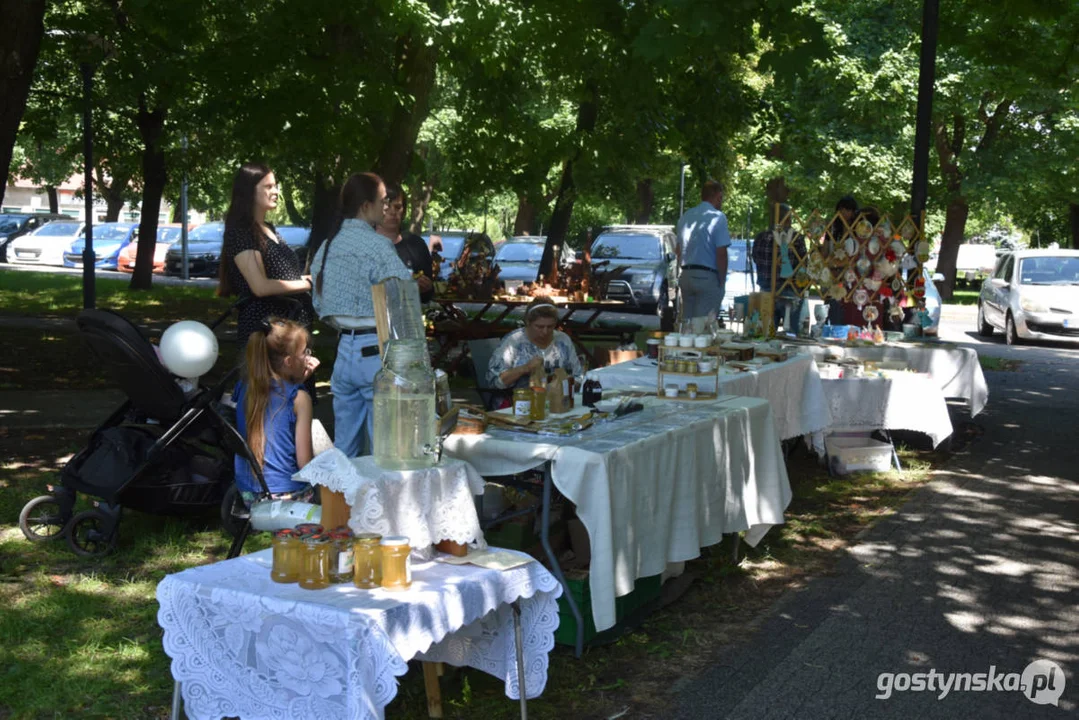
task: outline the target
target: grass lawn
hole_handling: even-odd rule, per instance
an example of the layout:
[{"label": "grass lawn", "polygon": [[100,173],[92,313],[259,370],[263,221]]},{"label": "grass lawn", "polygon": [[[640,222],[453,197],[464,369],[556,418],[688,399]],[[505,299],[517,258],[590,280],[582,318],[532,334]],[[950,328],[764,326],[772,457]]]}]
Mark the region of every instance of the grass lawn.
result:
[{"label": "grass lawn", "polygon": [[[229,300],[214,296],[214,289],[195,286],[155,285],[150,291],[131,291],[127,279],[96,278],[97,307],[121,312],[136,323],[151,323],[193,319],[208,323],[213,321],[229,307]],[[0,315],[23,316],[75,317],[82,308],[82,278],[78,275],[26,272],[0,269]]]},{"label": "grass lawn", "polygon": [[980,292],[978,288],[956,288],[953,292],[953,297],[947,304],[964,305],[977,305]]}]

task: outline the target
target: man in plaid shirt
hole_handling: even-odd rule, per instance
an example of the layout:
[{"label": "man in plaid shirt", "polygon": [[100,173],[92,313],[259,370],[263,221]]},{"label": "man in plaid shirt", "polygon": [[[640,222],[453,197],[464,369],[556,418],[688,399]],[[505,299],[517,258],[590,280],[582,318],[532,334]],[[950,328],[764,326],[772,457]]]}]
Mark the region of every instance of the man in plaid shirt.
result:
[{"label": "man in plaid shirt", "polygon": [[[776,226],[757,234],[753,242],[752,255],[757,271],[757,282],[762,292],[768,293],[772,291],[772,266],[776,241],[775,232]],[[776,284],[783,288],[780,297],[776,299],[774,323],[777,327],[783,318],[786,307],[790,305],[792,324],[796,324],[801,310],[802,301],[797,292],[789,283],[783,287],[782,265],[776,268]],[[806,246],[804,236],[797,233],[787,247],[788,258],[792,271],[806,256]],[[790,230],[792,213],[788,204],[779,204],[779,216],[781,220],[780,230]],[[797,327],[785,328],[786,332],[795,332]]]}]

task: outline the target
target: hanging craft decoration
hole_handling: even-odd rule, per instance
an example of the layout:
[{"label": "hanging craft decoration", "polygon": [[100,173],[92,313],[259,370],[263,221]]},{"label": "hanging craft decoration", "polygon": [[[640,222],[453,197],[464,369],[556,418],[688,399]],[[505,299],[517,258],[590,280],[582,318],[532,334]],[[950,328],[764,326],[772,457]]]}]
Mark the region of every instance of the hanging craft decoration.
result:
[{"label": "hanging craft decoration", "polygon": [[855,232],[858,237],[864,240],[872,234],[873,230],[873,226],[867,219],[860,219],[855,226]]},{"label": "hanging craft decoration", "polygon": [[852,298],[856,306],[860,309],[865,305],[869,298],[869,294],[866,289],[860,287],[854,291]]},{"label": "hanging craft decoration", "polygon": [[865,256],[861,256],[856,263],[856,268],[859,275],[864,277],[864,276],[868,275],[871,269],[872,265],[871,261]]},{"label": "hanging craft decoration", "polygon": [[876,321],[879,317],[879,309],[874,305],[867,305],[862,313],[863,317],[867,322],[872,323]]}]

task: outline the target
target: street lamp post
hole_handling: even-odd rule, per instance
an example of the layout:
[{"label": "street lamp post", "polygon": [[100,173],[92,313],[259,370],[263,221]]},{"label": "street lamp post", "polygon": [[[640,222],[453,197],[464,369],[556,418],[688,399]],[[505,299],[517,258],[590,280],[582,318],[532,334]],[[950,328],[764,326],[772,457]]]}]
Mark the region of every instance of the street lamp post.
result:
[{"label": "street lamp post", "polygon": [[188,234],[188,185],[186,171],[186,159],[188,144],[186,135],[181,138],[181,147],[183,154],[183,159],[184,167],[182,176],[180,206],[181,216],[181,242],[182,264],[182,277],[185,281],[189,279]]},{"label": "street lamp post", "polygon": [[92,110],[92,96],[94,67],[88,62],[80,62],[80,70],[82,77],[84,102],[83,115],[83,123],[85,206],[85,241],[83,255],[83,309],[93,309],[96,304],[95,269],[96,258],[93,246],[93,182],[92,177],[93,157]]},{"label": "street lamp post", "polygon": [[680,201],[679,218],[684,212],[684,203],[685,181],[685,176],[687,165],[686,163],[682,163],[680,173]]}]

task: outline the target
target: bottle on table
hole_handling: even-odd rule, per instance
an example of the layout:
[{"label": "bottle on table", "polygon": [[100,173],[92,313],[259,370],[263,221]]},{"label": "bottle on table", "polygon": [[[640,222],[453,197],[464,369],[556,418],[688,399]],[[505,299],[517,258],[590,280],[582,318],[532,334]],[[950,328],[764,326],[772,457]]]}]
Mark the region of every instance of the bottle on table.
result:
[{"label": "bottle on table", "polygon": [[582,390],[582,403],[587,406],[594,407],[596,403],[602,400],[602,387],[599,379],[592,372],[588,372]]}]

